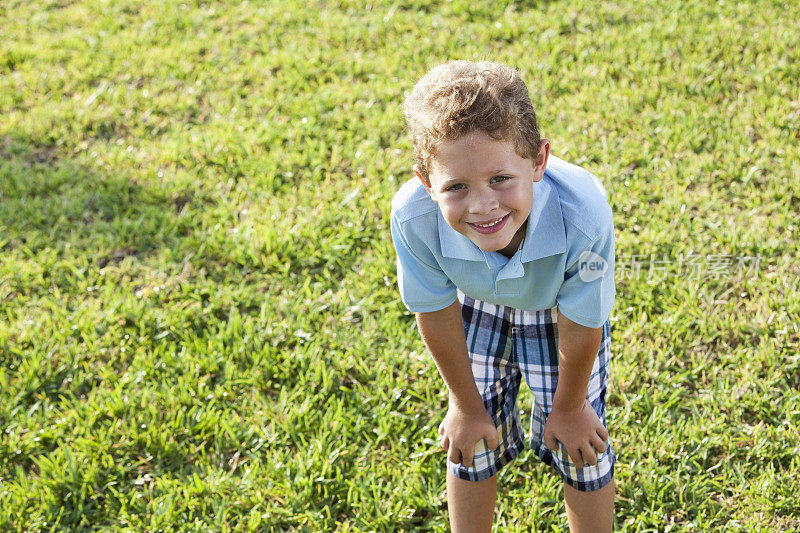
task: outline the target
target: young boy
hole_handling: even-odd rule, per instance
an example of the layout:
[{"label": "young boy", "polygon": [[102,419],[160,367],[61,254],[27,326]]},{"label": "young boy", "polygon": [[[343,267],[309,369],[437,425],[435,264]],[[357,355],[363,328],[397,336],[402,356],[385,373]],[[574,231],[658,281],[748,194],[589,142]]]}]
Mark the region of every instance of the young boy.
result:
[{"label": "young boy", "polygon": [[614,456],[605,425],[605,399],[610,351],[609,316],[614,300],[614,226],[605,190],[598,179],[585,170],[550,155],[550,141],[540,138],[535,114],[525,84],[514,70],[499,63],[455,61],[437,67],[421,78],[405,101],[405,114],[412,137],[416,177],[403,185],[392,201],[391,228],[397,258],[399,288],[404,305],[415,314],[421,335],[449,391],[449,409],[439,428],[442,448],[447,452],[447,494],[452,531],[490,531],[497,489],[497,471],[523,451],[525,437],[516,400],[522,378],[534,394],[529,446],[563,478],[567,516],[572,531],[611,531],[615,491],[613,479]]}]

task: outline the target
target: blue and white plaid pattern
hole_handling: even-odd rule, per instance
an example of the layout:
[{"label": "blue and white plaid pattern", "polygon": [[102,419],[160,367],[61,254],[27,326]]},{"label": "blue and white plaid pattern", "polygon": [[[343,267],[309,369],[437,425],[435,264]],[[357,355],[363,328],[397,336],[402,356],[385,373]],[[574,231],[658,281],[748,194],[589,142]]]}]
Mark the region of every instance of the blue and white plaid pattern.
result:
[{"label": "blue and white plaid pattern", "polygon": [[[580,491],[592,491],[603,487],[612,479],[616,457],[609,443],[606,453],[598,454],[598,464],[576,467],[561,444],[558,452],[551,451],[544,445],[543,435],[546,419],[552,408],[552,402],[558,379],[557,307],[540,311],[525,311],[472,299],[459,291],[458,296],[461,305],[467,344],[474,377],[487,409],[495,420],[501,445],[495,450],[487,450],[485,439],[476,444],[473,466],[468,468],[447,460],[447,468],[455,476],[466,480],[481,481],[494,475],[524,449],[525,437],[516,400],[523,376],[534,396],[529,445],[545,463],[551,466],[570,485]],[[606,321],[598,354],[593,367],[586,396],[605,426],[605,398],[610,350],[610,323]]]}]

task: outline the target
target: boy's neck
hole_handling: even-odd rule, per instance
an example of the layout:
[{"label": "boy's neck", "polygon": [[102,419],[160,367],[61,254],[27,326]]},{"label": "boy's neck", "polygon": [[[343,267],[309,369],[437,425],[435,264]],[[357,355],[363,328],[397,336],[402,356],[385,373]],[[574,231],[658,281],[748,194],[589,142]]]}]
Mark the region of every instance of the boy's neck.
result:
[{"label": "boy's neck", "polygon": [[[501,250],[497,252],[509,259],[512,258],[523,245],[527,229],[527,227],[529,216],[519,229],[513,238],[509,246]],[[519,239],[517,246],[512,246],[517,239]]]}]

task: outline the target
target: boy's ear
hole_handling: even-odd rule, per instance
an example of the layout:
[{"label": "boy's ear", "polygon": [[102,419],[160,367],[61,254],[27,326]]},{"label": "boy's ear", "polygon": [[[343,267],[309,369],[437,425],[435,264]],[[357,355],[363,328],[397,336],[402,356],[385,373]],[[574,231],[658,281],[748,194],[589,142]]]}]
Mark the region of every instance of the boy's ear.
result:
[{"label": "boy's ear", "polygon": [[418,170],[416,166],[415,166],[413,170],[417,177],[419,178],[423,185],[426,189],[433,200],[436,201],[436,200],[433,193],[432,194],[431,185],[425,179]]},{"label": "boy's ear", "polygon": [[550,149],[550,143],[549,139],[544,138],[540,141],[536,164],[534,167],[534,174],[533,181],[536,182],[540,181],[543,177],[545,171]]}]

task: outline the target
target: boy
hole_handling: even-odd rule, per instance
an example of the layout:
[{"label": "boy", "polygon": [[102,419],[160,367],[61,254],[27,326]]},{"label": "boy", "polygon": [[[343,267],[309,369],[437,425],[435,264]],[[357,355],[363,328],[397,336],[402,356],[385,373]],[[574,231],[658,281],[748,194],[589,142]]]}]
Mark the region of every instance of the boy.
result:
[{"label": "boy", "polygon": [[404,110],[413,141],[416,178],[405,183],[392,200],[391,228],[397,259],[399,289],[405,306],[415,314],[421,335],[449,391],[449,409],[439,428],[442,448],[447,452],[447,495],[452,531],[490,531],[497,489],[497,472],[524,449],[524,437],[516,396],[523,377],[535,396],[530,431],[530,447],[563,478],[568,520],[572,531],[611,531],[613,516],[615,458],[605,425],[605,401],[610,343],[609,315],[614,301],[614,232],[612,214],[601,182],[585,170],[549,155],[550,141],[540,138],[535,114],[525,84],[514,70],[500,63],[455,61],[438,66],[420,79],[406,99]]}]

